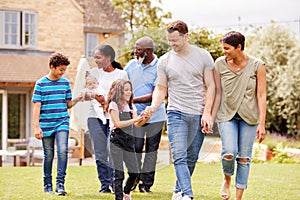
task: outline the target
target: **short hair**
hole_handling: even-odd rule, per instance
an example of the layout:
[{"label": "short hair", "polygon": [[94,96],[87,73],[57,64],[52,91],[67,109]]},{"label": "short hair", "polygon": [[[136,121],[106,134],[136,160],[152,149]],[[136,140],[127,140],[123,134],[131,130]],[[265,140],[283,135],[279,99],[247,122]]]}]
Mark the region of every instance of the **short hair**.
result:
[{"label": "short hair", "polygon": [[136,41],[136,45],[137,43],[141,44],[142,47],[146,49],[147,48],[154,50],[154,41],[149,36],[145,36],[141,38]]},{"label": "short hair", "polygon": [[185,34],[188,33],[188,28],[187,24],[182,21],[178,20],[176,21],[175,21],[169,24],[167,28],[167,32],[170,33],[175,32],[173,31],[177,31],[181,34]]},{"label": "short hair", "polygon": [[55,68],[62,65],[68,66],[70,63],[69,59],[66,56],[59,52],[55,52],[57,53],[53,53],[49,59],[49,68],[51,65]]},{"label": "short hair", "polygon": [[228,44],[236,48],[237,48],[239,44],[241,44],[241,48],[242,52],[244,50],[245,40],[245,36],[239,32],[233,31],[231,31],[227,33],[220,39],[220,42],[223,42]]}]

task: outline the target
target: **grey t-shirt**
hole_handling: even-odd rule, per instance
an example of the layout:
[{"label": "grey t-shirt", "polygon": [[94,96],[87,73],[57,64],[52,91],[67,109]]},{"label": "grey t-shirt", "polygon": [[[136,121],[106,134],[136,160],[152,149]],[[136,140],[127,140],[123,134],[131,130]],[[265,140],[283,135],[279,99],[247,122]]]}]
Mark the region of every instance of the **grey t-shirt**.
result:
[{"label": "grey t-shirt", "polygon": [[204,71],[209,70],[213,70],[214,66],[213,59],[209,52],[201,48],[195,46],[191,46],[192,48],[191,52],[187,56],[183,57],[172,51],[169,52],[160,57],[158,65],[158,80],[157,84],[168,88],[168,110],[175,110],[180,111],[184,113],[201,115],[204,109],[206,92],[204,81]]}]

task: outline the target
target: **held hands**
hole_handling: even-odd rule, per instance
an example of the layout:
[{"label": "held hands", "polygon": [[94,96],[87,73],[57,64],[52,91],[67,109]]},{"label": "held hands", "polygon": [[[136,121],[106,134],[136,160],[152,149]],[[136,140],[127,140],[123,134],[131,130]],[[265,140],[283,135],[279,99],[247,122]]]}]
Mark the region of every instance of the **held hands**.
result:
[{"label": "held hands", "polygon": [[150,105],[152,106],[147,106],[145,110],[143,112],[145,111],[146,112],[152,116],[156,111],[158,107],[157,105]]},{"label": "held hands", "polygon": [[86,92],[82,93],[82,100],[80,101],[84,102],[82,101],[87,101],[95,99],[96,95],[99,95],[96,93],[89,92]]},{"label": "held hands", "polygon": [[82,100],[83,98],[83,94],[80,94],[79,96],[71,100],[74,102],[74,105],[80,101],[84,101]]},{"label": "held hands", "polygon": [[213,133],[213,120],[211,115],[209,114],[203,114],[202,118],[201,119],[202,132],[205,134],[209,133]]},{"label": "held hands", "polygon": [[138,126],[142,126],[143,125],[150,119],[152,115],[149,111],[145,110],[143,111],[142,111],[138,117],[136,117],[140,119],[138,120],[136,125]]}]

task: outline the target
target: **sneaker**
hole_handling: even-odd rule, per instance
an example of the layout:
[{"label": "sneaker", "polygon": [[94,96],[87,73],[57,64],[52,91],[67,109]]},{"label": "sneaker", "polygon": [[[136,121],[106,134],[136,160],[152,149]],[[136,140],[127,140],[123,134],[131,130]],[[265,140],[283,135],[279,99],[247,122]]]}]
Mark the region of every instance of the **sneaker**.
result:
[{"label": "sneaker", "polygon": [[48,184],[44,185],[44,193],[51,194],[53,193],[52,184]]},{"label": "sneaker", "polygon": [[174,191],[172,198],[172,200],[182,200],[182,196],[181,192],[180,192],[175,193]]},{"label": "sneaker", "polygon": [[109,184],[109,189],[110,189],[112,194],[114,194],[114,183],[112,181],[110,185]]},{"label": "sneaker", "polygon": [[132,200],[130,192],[129,194],[127,194],[123,193],[123,200]]},{"label": "sneaker", "polygon": [[188,196],[185,196],[181,199],[184,200],[192,200],[192,198]]},{"label": "sneaker", "polygon": [[102,189],[98,192],[101,194],[106,193],[111,193],[111,191],[108,187],[108,189]]},{"label": "sneaker", "polygon": [[152,190],[151,192],[149,188],[145,186],[141,186],[140,188],[139,186],[139,191],[142,193],[152,193]]},{"label": "sneaker", "polygon": [[64,196],[65,195],[68,193],[65,191],[63,183],[58,183],[56,186],[55,194]]}]

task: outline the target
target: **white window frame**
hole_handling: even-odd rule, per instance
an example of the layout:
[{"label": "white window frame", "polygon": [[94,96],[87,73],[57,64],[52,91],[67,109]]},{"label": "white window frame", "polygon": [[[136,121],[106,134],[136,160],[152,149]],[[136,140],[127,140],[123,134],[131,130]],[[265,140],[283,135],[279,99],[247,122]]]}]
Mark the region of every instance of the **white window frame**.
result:
[{"label": "white window frame", "polygon": [[[22,24],[22,43],[24,47],[35,48],[37,45],[37,24],[38,26],[37,18],[37,14],[33,12],[25,11],[23,11]],[[26,33],[26,30],[28,26],[29,32],[30,33]],[[26,37],[28,37],[28,44],[26,44]],[[29,18],[29,22],[27,21],[26,20],[27,15]]]},{"label": "white window frame", "polygon": [[[0,20],[2,25],[0,29],[0,36],[1,34],[0,42],[1,46],[7,48],[19,48],[20,46],[20,19],[21,13],[17,11],[0,10]],[[6,31],[6,25],[7,25],[5,21],[5,17],[6,13],[15,14],[17,15],[17,24],[16,29],[17,39],[16,44],[12,44],[12,41],[9,42],[9,44],[4,44],[6,43],[6,39],[5,39],[7,35],[12,35],[12,30],[8,30],[8,34]],[[12,29],[12,25],[13,27],[12,23],[9,28],[10,29]],[[11,38],[8,39],[11,40]]]},{"label": "white window frame", "polygon": [[[37,12],[28,11],[12,10],[8,10],[0,9],[0,48],[18,49],[29,48],[37,48],[37,44],[38,24],[38,17]],[[12,25],[10,26],[8,34],[6,31],[7,25],[5,21],[5,14],[8,13],[12,13],[17,14],[17,19],[16,24],[17,22],[16,31],[17,36],[16,41],[17,39],[16,44],[12,44],[11,37],[8,39],[10,40],[9,44],[5,44],[5,37],[12,34]],[[26,25],[30,27],[29,42],[28,44],[25,44],[26,40],[26,33],[25,29]],[[31,24],[26,23],[26,16],[31,16],[29,17],[34,18]]]},{"label": "white window frame", "polygon": [[0,89],[0,93],[2,96],[2,105],[1,104],[0,106],[2,106],[2,124],[1,123],[2,129],[2,148],[3,150],[7,150],[7,146],[8,128],[8,117],[7,119],[8,113],[8,107],[7,109],[8,103],[8,97],[7,90]]},{"label": "white window frame", "polygon": [[[98,44],[99,39],[99,35],[95,33],[86,33],[85,46],[85,54],[86,58],[93,58],[93,52],[97,46]],[[95,41],[92,41],[93,40]]]},{"label": "white window frame", "polygon": [[24,91],[18,90],[16,91],[12,91],[4,89],[0,89],[0,93],[2,96],[2,105],[2,124],[0,124],[2,127],[2,150],[7,150],[8,129],[8,94],[24,94],[25,96],[25,111],[24,109],[25,115],[25,137],[26,139],[29,138],[31,131],[31,125],[30,120],[31,122],[31,106],[30,91],[26,90]]}]

